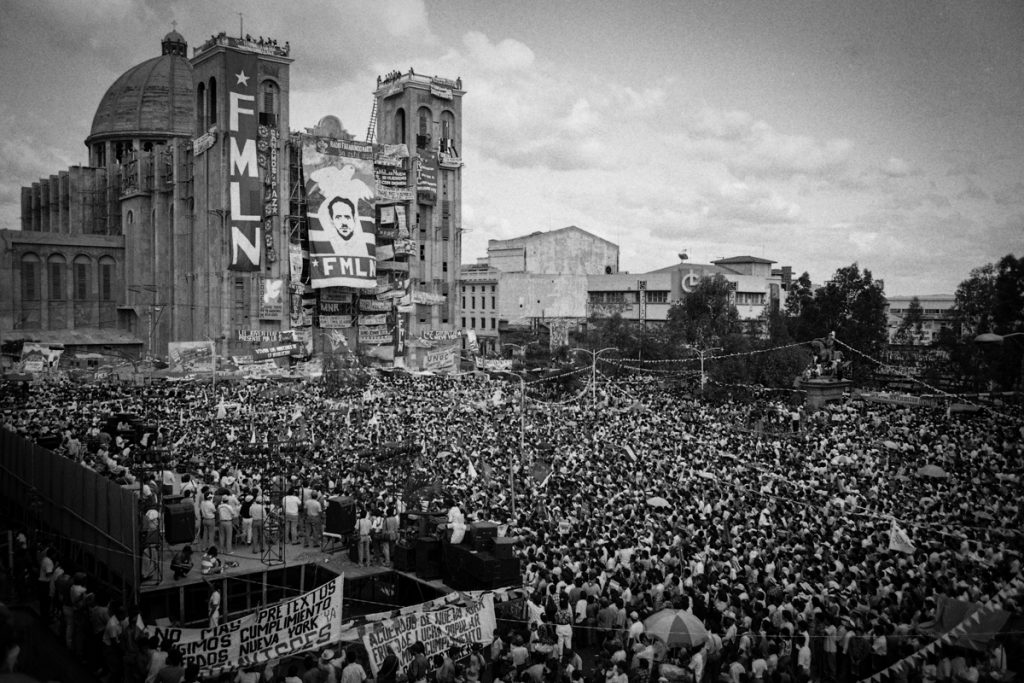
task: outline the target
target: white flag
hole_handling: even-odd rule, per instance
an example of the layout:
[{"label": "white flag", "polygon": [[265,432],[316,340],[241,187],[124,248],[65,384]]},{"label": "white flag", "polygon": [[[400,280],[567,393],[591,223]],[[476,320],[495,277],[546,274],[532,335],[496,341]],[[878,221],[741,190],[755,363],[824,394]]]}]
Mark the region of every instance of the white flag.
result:
[{"label": "white flag", "polygon": [[889,550],[894,550],[908,554],[913,554],[916,549],[906,532],[897,525],[895,519],[891,520]]}]

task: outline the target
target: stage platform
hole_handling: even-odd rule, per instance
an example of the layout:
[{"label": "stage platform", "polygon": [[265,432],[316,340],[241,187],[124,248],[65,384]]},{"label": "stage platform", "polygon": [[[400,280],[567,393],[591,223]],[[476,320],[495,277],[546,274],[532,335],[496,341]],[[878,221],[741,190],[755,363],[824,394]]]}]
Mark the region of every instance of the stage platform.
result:
[{"label": "stage platform", "polygon": [[285,547],[283,561],[265,563],[259,554],[252,553],[248,546],[235,548],[233,553],[223,553],[219,555],[225,566],[223,574],[203,575],[200,570],[201,553],[193,543],[193,570],[176,581],[170,568],[171,559],[185,544],[163,547],[160,559],[160,572],[155,571],[155,548],[148,548],[144,557],[139,599],[144,618],[152,623],[200,626],[206,618],[206,603],[212,586],[216,586],[222,597],[223,614],[228,618],[307,592],[343,574],[345,579],[344,619],[424,602],[453,591],[440,580],[422,580],[412,572],[396,571],[390,567],[378,565],[363,567],[350,559],[348,548],[342,543],[329,541],[321,548],[290,544]]}]

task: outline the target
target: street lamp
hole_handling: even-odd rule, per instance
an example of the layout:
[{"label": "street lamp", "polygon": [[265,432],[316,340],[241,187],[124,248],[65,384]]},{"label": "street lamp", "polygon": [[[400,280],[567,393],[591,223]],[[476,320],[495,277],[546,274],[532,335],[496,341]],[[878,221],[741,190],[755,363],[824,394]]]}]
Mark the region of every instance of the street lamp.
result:
[{"label": "street lamp", "polygon": [[[526,389],[525,379],[522,375],[514,373],[501,371],[495,374],[507,375],[515,378],[519,380],[521,393],[520,398],[520,427],[519,450],[520,462],[525,462],[525,411]],[[509,484],[511,504],[511,514],[513,521],[516,517],[515,481],[514,474],[513,459],[510,451],[509,460]]]},{"label": "street lamp", "polygon": [[701,349],[690,345],[687,345],[682,348],[694,351],[699,355],[700,362],[701,384],[701,394],[703,395],[706,383],[705,362],[706,355],[710,352],[724,350],[720,347],[710,347]]},{"label": "street lamp", "polygon": [[617,347],[606,347],[596,351],[591,351],[591,350],[579,347],[575,347],[569,350],[572,351],[582,351],[590,354],[592,358],[591,371],[591,385],[592,403],[596,403],[596,362],[601,353],[612,350],[617,351],[621,350]]}]

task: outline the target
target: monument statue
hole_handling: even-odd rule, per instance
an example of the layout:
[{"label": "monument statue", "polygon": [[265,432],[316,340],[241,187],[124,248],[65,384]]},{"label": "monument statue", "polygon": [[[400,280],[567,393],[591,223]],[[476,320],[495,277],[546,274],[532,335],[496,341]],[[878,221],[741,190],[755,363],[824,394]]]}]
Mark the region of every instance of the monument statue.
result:
[{"label": "monument statue", "polygon": [[802,379],[806,380],[813,379],[827,379],[842,380],[849,369],[850,363],[843,360],[843,352],[836,348],[836,340],[834,330],[827,337],[814,339],[811,343],[813,354],[811,362],[802,374]]}]

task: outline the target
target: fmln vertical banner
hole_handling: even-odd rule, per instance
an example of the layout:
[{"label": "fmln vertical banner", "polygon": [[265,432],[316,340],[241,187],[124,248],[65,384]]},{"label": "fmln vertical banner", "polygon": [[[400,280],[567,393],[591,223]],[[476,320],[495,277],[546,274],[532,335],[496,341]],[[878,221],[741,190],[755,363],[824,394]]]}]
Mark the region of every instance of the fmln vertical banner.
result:
[{"label": "fmln vertical banner", "polygon": [[224,139],[228,147],[228,183],[230,207],[230,256],[229,271],[258,271],[260,267],[263,239],[261,226],[263,218],[262,186],[259,178],[257,148],[258,122],[257,112],[258,62],[255,54],[227,49],[225,55],[227,86],[228,135]]}]

